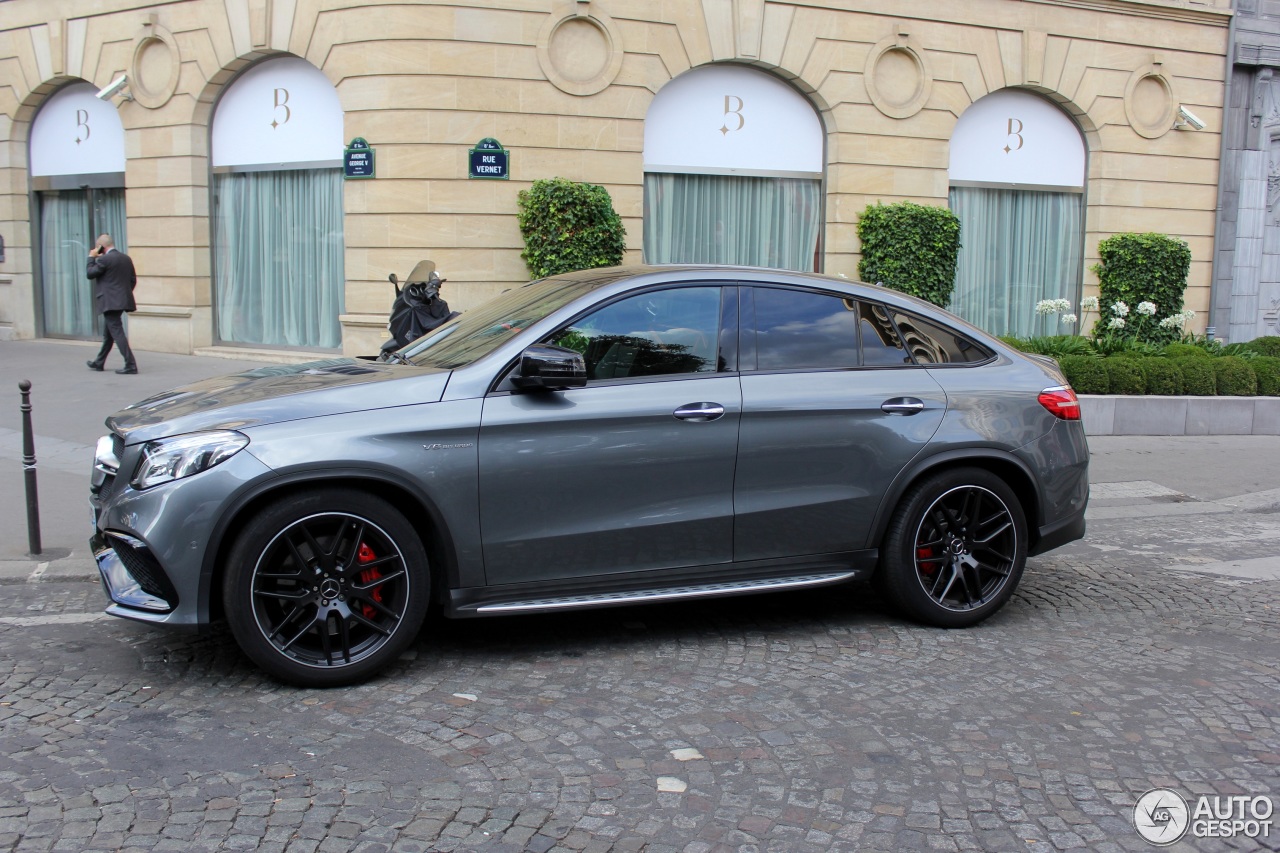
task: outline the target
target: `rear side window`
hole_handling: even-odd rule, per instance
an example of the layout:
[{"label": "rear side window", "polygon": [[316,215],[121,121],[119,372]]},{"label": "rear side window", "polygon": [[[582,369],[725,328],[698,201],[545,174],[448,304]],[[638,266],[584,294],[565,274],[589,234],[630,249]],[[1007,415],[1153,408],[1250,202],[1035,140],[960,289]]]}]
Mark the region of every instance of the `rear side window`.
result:
[{"label": "rear side window", "polygon": [[856,302],[831,295],[804,291],[754,287],[757,367],[761,370],[850,368],[859,366],[858,345],[858,318]]},{"label": "rear side window", "polygon": [[882,306],[873,303],[861,302],[859,312],[864,365],[869,367],[909,365],[913,363],[886,309]]},{"label": "rear side window", "polygon": [[989,350],[956,331],[933,322],[901,312],[895,312],[894,319],[911,353],[918,364],[928,365],[973,363],[984,361],[993,355]]}]

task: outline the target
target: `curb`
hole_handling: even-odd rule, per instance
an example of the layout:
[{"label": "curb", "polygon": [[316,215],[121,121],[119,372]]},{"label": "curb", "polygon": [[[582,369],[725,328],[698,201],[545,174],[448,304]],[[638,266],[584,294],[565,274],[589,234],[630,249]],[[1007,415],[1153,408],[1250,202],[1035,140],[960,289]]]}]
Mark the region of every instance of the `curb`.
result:
[{"label": "curb", "polygon": [[1079,395],[1082,416],[1087,436],[1118,435],[1180,436],[1231,435],[1280,435],[1280,397]]}]

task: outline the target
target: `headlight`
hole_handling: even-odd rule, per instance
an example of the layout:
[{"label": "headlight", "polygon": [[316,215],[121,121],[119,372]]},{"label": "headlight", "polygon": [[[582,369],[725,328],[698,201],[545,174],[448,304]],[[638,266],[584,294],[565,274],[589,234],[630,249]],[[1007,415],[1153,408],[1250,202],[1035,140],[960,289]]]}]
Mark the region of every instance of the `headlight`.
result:
[{"label": "headlight", "polygon": [[194,475],[210,468],[229,458],[249,444],[248,437],[238,432],[226,430],[197,433],[149,442],[144,446],[142,459],[130,484],[138,490]]}]

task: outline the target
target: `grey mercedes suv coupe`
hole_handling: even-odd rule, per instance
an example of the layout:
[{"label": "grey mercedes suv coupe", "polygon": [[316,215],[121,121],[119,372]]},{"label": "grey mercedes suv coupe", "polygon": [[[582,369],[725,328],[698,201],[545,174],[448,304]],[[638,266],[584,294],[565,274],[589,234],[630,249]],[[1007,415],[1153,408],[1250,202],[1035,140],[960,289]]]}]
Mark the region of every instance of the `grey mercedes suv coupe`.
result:
[{"label": "grey mercedes suv coupe", "polygon": [[393,353],[389,363],[343,358],[255,370],[189,385],[150,398],[111,416],[97,450],[90,494],[97,522],[92,541],[112,614],[154,624],[201,628],[224,621],[248,657],[277,678],[308,686],[338,685],[365,679],[398,657],[419,631],[431,604],[450,617],[487,616],[812,587],[869,578],[909,618],[940,627],[972,626],[1003,607],[1019,582],[1026,558],[1083,536],[1089,454],[1076,397],[1052,362],[1025,356],[941,309],[893,291],[836,278],[754,268],[632,267],[584,271],[518,286]]}]

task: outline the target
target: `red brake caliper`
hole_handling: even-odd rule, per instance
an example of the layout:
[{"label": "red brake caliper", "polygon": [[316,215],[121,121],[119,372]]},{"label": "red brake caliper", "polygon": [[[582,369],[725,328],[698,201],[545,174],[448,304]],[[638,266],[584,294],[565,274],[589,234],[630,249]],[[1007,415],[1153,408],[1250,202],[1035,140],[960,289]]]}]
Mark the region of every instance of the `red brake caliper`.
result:
[{"label": "red brake caliper", "polygon": [[[367,543],[361,542],[357,551],[357,564],[364,564],[370,563],[377,559],[376,554]],[[381,574],[375,566],[362,570],[359,574],[360,583],[367,585],[381,578]],[[362,615],[367,619],[373,620],[378,611],[371,605],[366,603],[361,605]],[[370,591],[369,597],[375,602],[382,603],[382,595],[381,586],[375,586]]]},{"label": "red brake caliper", "polygon": [[916,549],[916,555],[919,562],[920,571],[926,574],[932,574],[937,568],[939,560],[934,559],[933,549],[928,547],[920,547]]}]

